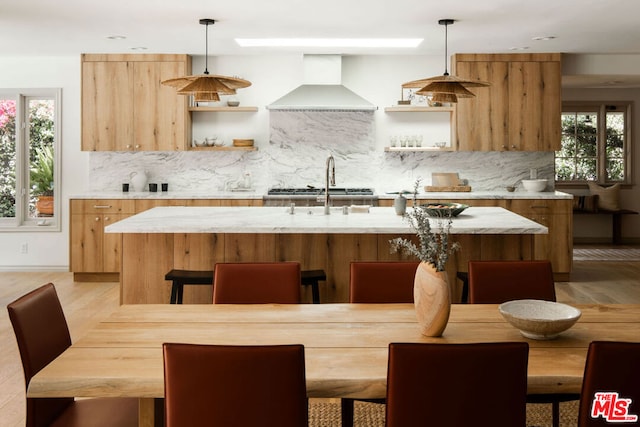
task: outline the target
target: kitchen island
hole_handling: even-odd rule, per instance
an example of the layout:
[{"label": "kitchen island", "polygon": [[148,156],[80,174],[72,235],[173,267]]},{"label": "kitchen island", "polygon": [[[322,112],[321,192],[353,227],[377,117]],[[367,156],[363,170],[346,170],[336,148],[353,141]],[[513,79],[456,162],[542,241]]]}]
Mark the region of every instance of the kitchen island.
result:
[{"label": "kitchen island", "polygon": [[[357,209],[345,215],[342,208],[332,208],[331,215],[321,215],[322,208],[296,208],[292,214],[290,208],[274,207],[157,207],[127,218],[106,227],[104,232],[118,235],[121,240],[121,303],[168,303],[170,294],[170,282],[164,281],[164,275],[172,269],[212,270],[217,262],[299,261],[303,270],[322,269],[327,273],[327,284],[321,287],[321,301],[326,302],[348,302],[349,262],[354,261],[401,260],[403,255],[389,253],[389,239],[400,236],[414,239],[414,234],[405,220],[388,207],[369,208],[369,213],[356,213]],[[470,207],[452,221],[451,233],[463,248],[453,255],[447,266],[454,298],[460,298],[460,284],[455,281],[456,271],[466,271],[468,259],[534,259],[535,247],[533,236],[547,234],[548,228],[500,207]],[[185,287],[184,303],[211,303],[211,288],[202,286]]]}]

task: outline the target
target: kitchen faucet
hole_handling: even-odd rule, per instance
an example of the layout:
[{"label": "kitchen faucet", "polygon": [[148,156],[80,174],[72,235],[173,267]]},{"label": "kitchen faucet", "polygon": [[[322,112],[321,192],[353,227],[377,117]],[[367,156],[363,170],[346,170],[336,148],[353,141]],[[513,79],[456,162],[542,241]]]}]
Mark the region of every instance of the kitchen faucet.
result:
[{"label": "kitchen faucet", "polygon": [[324,214],[329,216],[330,212],[330,201],[329,186],[336,186],[335,179],[335,162],[334,157],[331,155],[327,158],[326,167],[325,195],[324,202]]}]

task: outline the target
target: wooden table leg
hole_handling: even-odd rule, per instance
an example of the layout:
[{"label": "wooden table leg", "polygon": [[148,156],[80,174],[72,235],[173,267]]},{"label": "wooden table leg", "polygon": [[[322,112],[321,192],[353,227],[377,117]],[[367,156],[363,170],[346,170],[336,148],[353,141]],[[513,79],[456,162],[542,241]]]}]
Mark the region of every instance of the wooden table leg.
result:
[{"label": "wooden table leg", "polygon": [[139,427],[155,427],[155,399],[151,398],[139,398],[139,421],[138,423]]}]

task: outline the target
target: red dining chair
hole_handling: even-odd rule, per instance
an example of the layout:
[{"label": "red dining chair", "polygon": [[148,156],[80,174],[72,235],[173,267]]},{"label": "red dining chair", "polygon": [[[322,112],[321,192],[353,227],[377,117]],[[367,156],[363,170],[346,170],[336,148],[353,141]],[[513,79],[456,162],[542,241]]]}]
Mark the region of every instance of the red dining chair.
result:
[{"label": "red dining chair", "polygon": [[[469,303],[500,304],[507,301],[521,299],[537,299],[551,301],[556,301],[555,286],[552,269],[551,262],[547,260],[509,260],[505,261],[469,261],[468,265],[469,291]],[[560,403],[579,399],[579,394],[565,393],[555,394],[532,394],[527,397],[528,403],[552,403],[552,427],[558,427],[560,418]]]},{"label": "red dining chair", "polygon": [[386,427],[424,426],[453,427],[463,426],[522,427],[526,426],[526,407],[528,344],[523,342],[505,342],[499,343],[446,344],[422,343],[391,343],[389,347],[387,384]]},{"label": "red dining chair", "polygon": [[640,342],[631,342],[595,341],[590,343],[586,361],[578,414],[578,427],[592,427],[616,425],[640,425]]},{"label": "red dining chair", "polygon": [[[413,287],[415,275],[419,262],[415,261],[404,262],[384,261],[359,261],[350,263],[350,281],[349,285],[350,295],[350,303],[413,303]],[[343,427],[349,427],[353,426],[355,399],[373,403],[385,404],[385,399],[363,399],[341,398],[341,419]]]},{"label": "red dining chair", "polygon": [[[72,344],[65,316],[53,284],[48,283],[28,293],[14,301],[7,306],[9,317],[15,333],[23,368],[26,387],[28,388],[31,378],[63,352]],[[26,427],[43,427],[47,426],[66,427],[120,427],[129,426],[133,427],[138,425],[138,400],[121,398],[89,399],[76,400],[71,398],[27,398]]]},{"label": "red dining chair", "polygon": [[510,300],[523,299],[538,299],[552,301],[556,300],[554,281],[551,263],[547,260],[511,260],[507,261],[468,261],[469,303],[480,303],[499,304]]},{"label": "red dining chair", "polygon": [[308,423],[308,401],[306,395],[304,347],[300,345],[240,346],[163,343],[165,398],[165,427],[206,426],[306,427]]},{"label": "red dining chair", "polygon": [[413,287],[416,270],[420,262],[381,262],[350,262],[350,281],[349,286],[351,303],[413,303]]},{"label": "red dining chair", "polygon": [[260,263],[219,263],[215,266],[214,275],[213,303],[242,304],[262,304],[266,303],[297,304],[301,302],[301,279],[300,264],[296,262],[262,262]]}]

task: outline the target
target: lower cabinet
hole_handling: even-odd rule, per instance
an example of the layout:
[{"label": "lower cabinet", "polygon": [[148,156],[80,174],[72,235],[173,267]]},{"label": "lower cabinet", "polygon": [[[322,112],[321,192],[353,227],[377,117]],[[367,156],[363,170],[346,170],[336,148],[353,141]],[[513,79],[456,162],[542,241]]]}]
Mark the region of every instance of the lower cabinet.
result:
[{"label": "lower cabinet", "polygon": [[121,220],[135,213],[133,200],[115,200],[83,199],[70,201],[71,222],[70,233],[70,269],[74,274],[74,280],[81,281],[117,281],[120,269],[121,249],[121,240],[119,236],[103,232],[104,228],[110,224]]},{"label": "lower cabinet", "polygon": [[[448,201],[462,203],[472,206],[499,206],[521,215],[547,227],[550,232],[546,235],[534,235],[534,259],[549,259],[552,263],[555,281],[568,281],[572,267],[573,235],[572,201],[567,199],[462,199],[446,200]],[[521,249],[512,247],[494,248],[482,247],[483,254],[476,254],[481,259],[490,259],[495,256],[504,259],[518,259],[527,254],[521,253]],[[380,206],[393,206],[393,200],[380,200]],[[420,203],[441,202],[444,200],[426,199],[419,199]],[[463,266],[459,266],[460,268],[467,269]]]},{"label": "lower cabinet", "polygon": [[155,207],[164,206],[258,206],[262,205],[262,199],[71,199],[70,204],[70,271],[74,273],[74,281],[118,281],[121,268],[121,236],[118,234],[104,233],[104,227],[133,215]]}]

